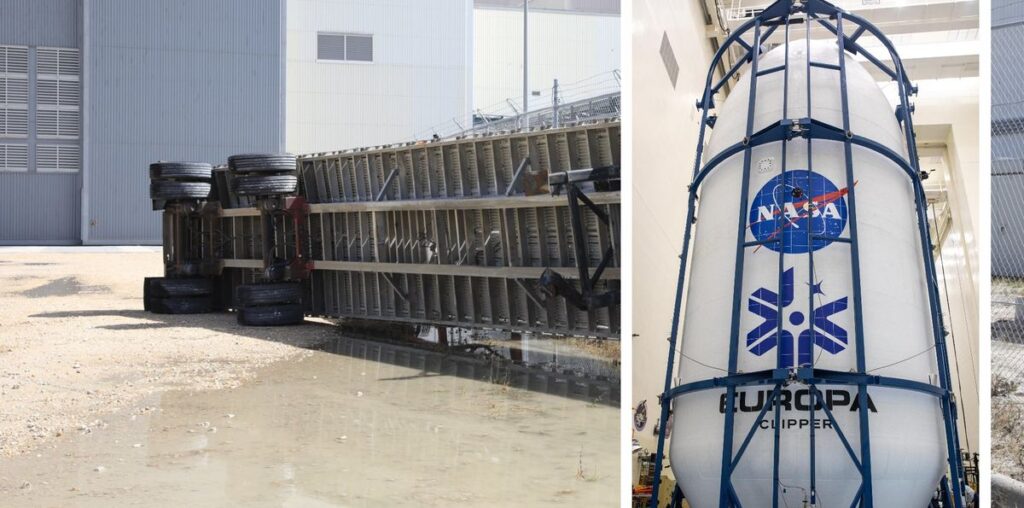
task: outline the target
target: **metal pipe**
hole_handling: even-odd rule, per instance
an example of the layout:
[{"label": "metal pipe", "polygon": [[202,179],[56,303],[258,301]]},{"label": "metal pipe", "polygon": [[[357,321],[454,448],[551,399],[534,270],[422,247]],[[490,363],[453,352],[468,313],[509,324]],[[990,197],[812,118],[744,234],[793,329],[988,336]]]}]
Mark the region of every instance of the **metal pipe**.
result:
[{"label": "metal pipe", "polygon": [[528,84],[528,6],[529,0],[524,0],[523,7],[523,96],[523,129],[529,129]]},{"label": "metal pipe", "polygon": [[[851,141],[848,135],[844,145],[845,172],[847,181],[850,248],[852,280],[857,371],[862,374],[866,373],[866,360],[863,324],[863,306],[861,296],[860,264],[857,213]],[[866,506],[873,506],[873,493],[871,473],[871,456],[868,405],[868,394],[866,385],[861,384],[858,386],[859,408],[860,444],[863,483],[862,500]],[[850,132],[849,100],[846,79],[845,38],[843,30],[843,13],[839,12],[836,18],[836,33],[839,52],[838,58],[839,66],[841,102],[844,132]]]},{"label": "metal pipe", "polygon": [[[748,204],[752,148],[748,145],[744,151],[737,230],[737,244],[735,260],[732,314],[731,315],[728,373],[732,375],[737,373],[739,328],[741,316],[742,288],[745,253],[744,241],[746,236],[747,225],[746,221]],[[726,401],[720,486],[720,508],[727,508],[732,501],[727,501],[733,490],[731,479],[733,454],[734,412],[736,393],[736,387],[727,387]],[[751,52],[752,62],[750,71],[752,76],[757,75],[761,42],[761,23],[759,19],[754,23],[754,42]],[[757,79],[751,79],[748,100],[748,111],[756,111]],[[745,132],[745,139],[749,139],[753,133],[755,114],[748,114]],[[772,507],[778,505],[776,499]]]}]

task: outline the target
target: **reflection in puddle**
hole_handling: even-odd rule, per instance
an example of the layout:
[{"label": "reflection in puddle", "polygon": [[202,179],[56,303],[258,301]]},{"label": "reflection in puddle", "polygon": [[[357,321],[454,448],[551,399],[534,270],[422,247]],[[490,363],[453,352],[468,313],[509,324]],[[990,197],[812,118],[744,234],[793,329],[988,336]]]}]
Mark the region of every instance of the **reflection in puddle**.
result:
[{"label": "reflection in puddle", "polygon": [[562,396],[619,407],[620,395],[618,343],[604,340],[589,342],[584,340],[517,337],[513,339],[502,338],[500,333],[481,337],[478,330],[469,338],[449,335],[446,340],[439,340],[435,332],[420,333],[418,337],[395,341],[378,336],[371,340],[342,337],[316,345],[317,349],[337,354],[416,369],[420,372],[413,377],[423,377],[435,375],[449,375],[490,382],[506,386]]},{"label": "reflection in puddle", "polygon": [[618,506],[618,408],[449,375],[425,375],[421,369],[316,351],[309,356],[274,364],[238,389],[194,393],[168,392],[145,403],[159,408],[134,419],[118,414],[105,430],[70,438],[51,450],[0,462],[0,492],[15,505],[103,506],[118,505],[156,505],[357,506],[380,503],[396,506]]}]

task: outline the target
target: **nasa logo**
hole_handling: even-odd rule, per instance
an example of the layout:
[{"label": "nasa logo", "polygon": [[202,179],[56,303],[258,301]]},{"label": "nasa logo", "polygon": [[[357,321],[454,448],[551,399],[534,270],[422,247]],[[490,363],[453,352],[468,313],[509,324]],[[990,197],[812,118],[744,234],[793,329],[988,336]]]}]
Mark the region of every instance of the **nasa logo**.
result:
[{"label": "nasa logo", "polygon": [[[780,320],[786,319],[792,326],[801,327],[807,320],[804,312],[798,309],[786,310],[794,301],[794,268],[790,268],[783,273],[781,299],[777,293],[767,288],[762,287],[753,292],[748,300],[748,310],[765,320],[746,335],[746,345],[748,350],[759,357],[777,346],[780,348],[779,367],[792,367],[812,364],[814,345],[833,355],[843,351],[848,343],[847,331],[828,318],[847,309],[847,297],[842,297],[833,301],[816,304],[813,311],[813,317],[799,334],[796,340],[797,355],[794,355],[794,335],[783,326],[780,333]],[[813,294],[825,296],[822,286],[823,282],[819,282],[809,287]]]},{"label": "nasa logo", "polygon": [[[788,253],[805,253],[825,247],[842,234],[847,224],[847,204],[845,198],[848,188],[839,189],[823,175],[805,170],[790,170],[771,179],[754,196],[750,210],[748,226],[756,240],[773,251]],[[808,227],[813,238],[808,246]]]}]

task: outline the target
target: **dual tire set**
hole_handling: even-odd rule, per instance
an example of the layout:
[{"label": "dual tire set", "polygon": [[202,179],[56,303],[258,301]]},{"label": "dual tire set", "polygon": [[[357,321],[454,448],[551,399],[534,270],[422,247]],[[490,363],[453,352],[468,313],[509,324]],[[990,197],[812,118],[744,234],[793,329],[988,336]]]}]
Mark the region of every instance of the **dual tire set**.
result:
[{"label": "dual tire set", "polygon": [[304,317],[304,312],[301,302],[302,291],[299,282],[273,282],[237,286],[235,295],[237,304],[237,319],[239,324],[250,326],[273,326],[298,324],[302,322]]},{"label": "dual tire set", "polygon": [[[301,304],[302,290],[299,282],[280,282],[243,285],[236,287],[237,323],[247,326],[276,326],[300,324],[304,318],[304,311]],[[197,314],[214,312],[220,307],[216,300],[213,279],[204,277],[174,278],[153,277],[144,279],[144,310],[159,314]]]},{"label": "dual tire set", "polygon": [[161,314],[195,314],[212,312],[216,309],[213,280],[205,277],[173,278],[144,278],[144,309],[151,312]]},{"label": "dual tire set", "polygon": [[[288,154],[239,154],[228,158],[230,188],[236,195],[263,198],[295,194],[298,186],[295,156]],[[237,286],[235,293],[238,323],[248,326],[271,326],[299,324],[303,321],[302,288],[299,282],[267,282]],[[144,308],[148,311],[161,314],[195,314],[213,312],[224,308],[217,297],[215,279],[210,277],[181,276],[173,277],[146,278],[144,282]],[[168,203],[198,203],[209,200],[215,194],[212,164],[192,162],[157,162],[149,166],[151,198],[157,206],[164,206]]]},{"label": "dual tire set", "polygon": [[297,189],[296,159],[293,155],[242,154],[229,157],[228,164],[233,176],[231,183],[232,190],[239,196],[253,196],[257,197],[294,194]]},{"label": "dual tire set", "polygon": [[199,201],[208,199],[211,193],[213,165],[204,163],[184,162],[159,162],[150,165],[150,191],[151,199],[169,202],[192,201]]},{"label": "dual tire set", "polygon": [[[238,195],[260,197],[294,194],[297,190],[296,156],[288,154],[242,154],[229,157],[228,164],[232,176],[230,189]],[[212,164],[193,162],[159,162],[149,165],[151,199],[165,202],[200,201],[209,199],[212,190],[213,168]]]}]

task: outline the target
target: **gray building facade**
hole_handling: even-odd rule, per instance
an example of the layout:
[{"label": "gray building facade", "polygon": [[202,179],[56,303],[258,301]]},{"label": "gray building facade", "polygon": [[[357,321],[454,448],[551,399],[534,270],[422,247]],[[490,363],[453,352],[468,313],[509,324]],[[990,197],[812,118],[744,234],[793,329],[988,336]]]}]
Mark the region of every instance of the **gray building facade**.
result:
[{"label": "gray building facade", "polygon": [[149,209],[147,165],[156,160],[224,161],[231,153],[284,150],[284,0],[0,0],[0,244],[129,244],[160,242],[159,215]]},{"label": "gray building facade", "polygon": [[[0,0],[0,245],[83,244],[160,244],[160,215],[150,209],[147,165],[159,159],[223,163],[230,154],[253,152],[309,153],[426,139],[452,125],[471,126],[474,94],[474,0],[10,0]],[[490,44],[491,50],[521,53],[519,45]]]},{"label": "gray building facade", "polygon": [[992,0],[992,34],[991,113],[992,131],[991,135],[992,177],[991,181],[992,237],[992,276],[1024,277],[1024,220],[1020,212],[1024,203],[1024,66],[1020,62],[1020,55],[1024,48],[1024,6],[1012,0]]},{"label": "gray building facade", "polygon": [[0,243],[68,244],[78,243],[80,236],[81,139],[80,134],[80,61],[82,4],[73,0],[51,0],[29,1],[0,0]]}]

